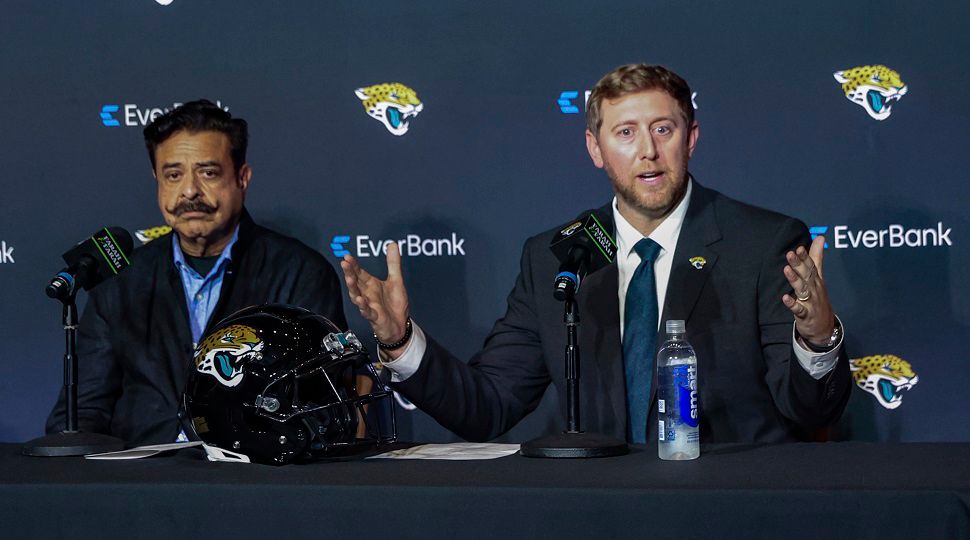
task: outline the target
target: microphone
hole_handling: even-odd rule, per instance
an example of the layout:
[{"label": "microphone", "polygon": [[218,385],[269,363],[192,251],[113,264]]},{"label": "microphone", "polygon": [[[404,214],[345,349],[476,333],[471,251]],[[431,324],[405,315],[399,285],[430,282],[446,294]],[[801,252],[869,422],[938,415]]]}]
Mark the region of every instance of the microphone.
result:
[{"label": "microphone", "polygon": [[78,286],[88,290],[129,266],[128,254],[132,252],[133,242],[131,236],[125,229],[118,227],[105,227],[64,253],[62,257],[68,266],[61,270],[50,280],[46,290],[47,297],[58,299],[66,299]]},{"label": "microphone", "polygon": [[592,213],[587,213],[562,229],[553,238],[550,244],[550,248],[561,264],[554,282],[554,297],[561,301],[573,298],[578,291],[582,281],[587,275],[613,263],[616,255],[617,247],[610,233]]}]

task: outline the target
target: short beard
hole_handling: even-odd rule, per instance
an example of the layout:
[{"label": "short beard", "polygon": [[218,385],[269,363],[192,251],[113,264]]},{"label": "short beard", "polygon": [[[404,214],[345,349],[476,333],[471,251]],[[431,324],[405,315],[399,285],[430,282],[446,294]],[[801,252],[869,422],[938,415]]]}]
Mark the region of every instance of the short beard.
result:
[{"label": "short beard", "polygon": [[[648,206],[641,200],[634,184],[624,184],[619,182],[614,172],[607,163],[603,165],[605,170],[617,197],[644,216],[653,219],[662,219],[671,213],[682,200],[685,195],[690,175],[687,170],[687,160],[685,159],[682,165],[684,179],[676,184],[676,190],[669,205],[658,207]],[[665,174],[673,174],[668,169]]]}]

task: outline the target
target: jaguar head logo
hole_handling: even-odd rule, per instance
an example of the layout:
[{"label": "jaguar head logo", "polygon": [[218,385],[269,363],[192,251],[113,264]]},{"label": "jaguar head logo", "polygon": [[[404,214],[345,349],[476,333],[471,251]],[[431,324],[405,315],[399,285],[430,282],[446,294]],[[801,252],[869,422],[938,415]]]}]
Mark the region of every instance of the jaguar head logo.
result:
[{"label": "jaguar head logo", "polygon": [[232,325],[210,334],[199,344],[195,352],[194,360],[199,372],[211,375],[222,385],[230,387],[235,387],[243,380],[242,366],[247,362],[261,359],[264,344],[257,335],[255,330],[250,327],[242,325]]},{"label": "jaguar head logo", "polygon": [[142,244],[146,244],[154,240],[171,232],[173,230],[168,226],[157,226],[135,231],[135,236]]},{"label": "jaguar head logo", "polygon": [[414,90],[400,83],[383,83],[367,87],[357,88],[354,92],[362,102],[364,109],[368,115],[379,121],[393,134],[397,136],[404,135],[409,129],[409,119],[415,118],[423,109],[423,104],[418,98]]},{"label": "jaguar head logo", "polygon": [[874,355],[861,358],[850,359],[850,367],[853,378],[857,386],[874,396],[880,405],[888,409],[895,409],[901,405],[904,393],[910,390],[917,384],[919,380],[910,363],[895,355]]},{"label": "jaguar head logo", "polygon": [[583,223],[579,221],[574,223],[573,223],[560,231],[560,234],[564,237],[570,236],[580,229]]},{"label": "jaguar head logo", "polygon": [[893,106],[906,94],[908,87],[901,79],[899,73],[883,65],[867,65],[835,72],[833,76],[842,86],[843,93],[848,100],[859,105],[865,109],[869,116],[877,120],[884,120],[890,116]]}]

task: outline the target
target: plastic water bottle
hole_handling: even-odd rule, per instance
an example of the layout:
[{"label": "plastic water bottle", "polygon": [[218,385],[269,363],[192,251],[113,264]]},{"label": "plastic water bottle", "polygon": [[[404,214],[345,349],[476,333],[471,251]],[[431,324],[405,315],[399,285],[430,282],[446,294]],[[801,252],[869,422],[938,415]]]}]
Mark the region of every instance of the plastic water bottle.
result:
[{"label": "plastic water bottle", "polygon": [[697,360],[694,350],[685,339],[685,324],[683,320],[668,320],[666,324],[667,340],[658,352],[657,364],[658,374],[658,450],[660,458],[666,460],[688,460],[697,458],[700,454],[698,425],[700,412],[698,399]]}]

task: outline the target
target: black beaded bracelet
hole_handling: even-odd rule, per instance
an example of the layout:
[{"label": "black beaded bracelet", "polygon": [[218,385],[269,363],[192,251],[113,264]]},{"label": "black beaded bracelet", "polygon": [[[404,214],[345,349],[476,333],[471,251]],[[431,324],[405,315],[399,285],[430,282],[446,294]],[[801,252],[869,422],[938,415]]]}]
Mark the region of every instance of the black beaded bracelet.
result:
[{"label": "black beaded bracelet", "polygon": [[399,340],[393,343],[387,344],[381,341],[375,333],[373,335],[379,348],[386,350],[394,350],[400,348],[408,342],[412,335],[412,322],[410,316],[406,322],[406,328],[404,336]]}]

